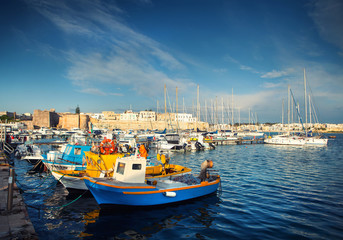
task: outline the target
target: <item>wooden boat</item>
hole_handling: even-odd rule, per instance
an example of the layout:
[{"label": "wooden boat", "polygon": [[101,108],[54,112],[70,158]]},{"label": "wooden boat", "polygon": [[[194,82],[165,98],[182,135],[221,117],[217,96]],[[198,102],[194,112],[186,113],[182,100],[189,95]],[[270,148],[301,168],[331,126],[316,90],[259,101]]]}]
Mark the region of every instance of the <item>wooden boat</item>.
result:
[{"label": "wooden boat", "polygon": [[68,191],[83,190],[88,190],[83,180],[83,176],[98,177],[110,177],[113,173],[112,167],[118,157],[122,157],[125,155],[122,153],[117,153],[109,155],[102,155],[98,156],[98,154],[88,151],[89,152],[84,152],[85,158],[87,162],[85,170],[55,170],[51,171],[52,175],[54,176],[56,180],[59,180]]},{"label": "wooden boat", "polygon": [[46,155],[45,159],[43,161],[44,165],[51,171],[55,170],[84,170],[85,168],[85,163],[83,160],[84,156],[84,152],[89,151],[91,150],[89,149],[93,146],[89,145],[69,144],[64,148],[63,152],[53,151],[49,151]]},{"label": "wooden boat", "polygon": [[113,177],[101,178],[84,177],[85,184],[91,192],[99,205],[115,205],[138,206],[150,206],[175,203],[199,197],[210,194],[216,191],[220,183],[220,176],[216,174],[211,175],[207,169],[213,167],[213,162],[207,159],[202,165],[202,170],[198,178],[190,173],[191,170],[185,167],[174,165],[170,165],[165,156],[161,154],[161,162],[164,163],[161,172],[152,171],[146,165],[146,159],[135,155],[117,159],[114,169]]},{"label": "wooden boat", "polygon": [[[84,158],[83,162],[86,162],[85,166],[85,170],[53,170],[52,173],[56,180],[58,180],[66,187],[68,191],[83,190],[88,190],[83,179],[84,176],[95,178],[109,178],[113,177],[114,167],[116,163],[117,158],[121,158],[128,155],[124,153],[120,153],[113,151],[103,151],[103,154],[97,152],[87,151],[84,154]],[[160,174],[162,172],[163,168],[162,164],[158,164],[151,162],[148,158],[147,174],[151,175],[151,176]],[[173,173],[183,170],[184,171],[190,171],[190,169],[185,169],[184,167],[176,165],[170,165],[174,172],[170,172],[169,175],[173,175]],[[139,157],[146,159],[148,155],[143,144],[140,148],[140,153]]]}]

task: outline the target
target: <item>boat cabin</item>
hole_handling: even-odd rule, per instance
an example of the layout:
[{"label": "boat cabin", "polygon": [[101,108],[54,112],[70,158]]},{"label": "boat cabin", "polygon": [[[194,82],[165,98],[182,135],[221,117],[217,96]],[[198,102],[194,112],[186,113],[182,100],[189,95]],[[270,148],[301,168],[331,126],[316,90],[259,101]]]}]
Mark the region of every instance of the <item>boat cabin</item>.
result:
[{"label": "boat cabin", "polygon": [[114,170],[113,178],[117,180],[118,181],[128,183],[144,183],[145,181],[146,167],[146,159],[142,157],[136,156],[132,156],[121,158],[117,158]]},{"label": "boat cabin", "polygon": [[89,145],[78,145],[68,144],[65,148],[61,158],[67,162],[74,164],[81,164],[83,163],[82,159],[85,151],[89,151],[91,150],[91,146]]}]

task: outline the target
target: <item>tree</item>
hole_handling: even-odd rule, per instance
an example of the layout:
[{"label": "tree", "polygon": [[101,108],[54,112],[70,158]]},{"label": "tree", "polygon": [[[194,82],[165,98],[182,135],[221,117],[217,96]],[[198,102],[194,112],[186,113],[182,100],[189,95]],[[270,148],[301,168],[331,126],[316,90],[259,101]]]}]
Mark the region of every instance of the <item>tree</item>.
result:
[{"label": "tree", "polygon": [[9,117],[6,115],[2,115],[0,118],[0,120],[5,122],[6,120],[9,121],[13,121],[13,117]]},{"label": "tree", "polygon": [[80,114],[80,109],[78,104],[75,111],[76,114]]}]

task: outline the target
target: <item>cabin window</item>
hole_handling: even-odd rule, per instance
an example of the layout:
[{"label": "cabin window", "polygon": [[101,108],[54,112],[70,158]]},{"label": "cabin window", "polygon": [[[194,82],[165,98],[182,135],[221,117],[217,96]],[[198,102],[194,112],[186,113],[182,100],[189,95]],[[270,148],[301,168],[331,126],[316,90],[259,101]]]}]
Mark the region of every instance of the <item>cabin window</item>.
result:
[{"label": "cabin window", "polygon": [[66,152],[67,155],[69,155],[71,151],[71,147],[67,147],[65,152]]},{"label": "cabin window", "polygon": [[81,148],[75,148],[74,150],[74,154],[77,155],[81,155]]},{"label": "cabin window", "polygon": [[124,174],[125,164],[126,163],[122,163],[120,162],[117,167],[117,171],[115,171],[119,174],[123,174],[122,175]]},{"label": "cabin window", "polygon": [[140,170],[142,166],[141,164],[133,164],[132,166],[132,170]]}]

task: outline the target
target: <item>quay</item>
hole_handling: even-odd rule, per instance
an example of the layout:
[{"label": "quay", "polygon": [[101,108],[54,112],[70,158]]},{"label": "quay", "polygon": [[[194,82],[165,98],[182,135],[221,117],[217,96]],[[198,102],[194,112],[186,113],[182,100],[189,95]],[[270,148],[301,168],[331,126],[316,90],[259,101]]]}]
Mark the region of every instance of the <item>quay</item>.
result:
[{"label": "quay", "polygon": [[228,140],[205,140],[205,142],[211,143],[215,145],[235,145],[252,144],[264,144],[264,138],[256,138],[254,139],[246,139]]},{"label": "quay", "polygon": [[[0,150],[0,216],[0,239],[38,239],[37,235],[28,214],[26,206],[18,188],[15,183],[14,177],[10,179],[10,172],[14,168],[9,164],[9,160],[7,156],[4,152]],[[9,198],[9,192],[13,192],[13,198]],[[13,188],[10,187],[9,181],[13,181]]]},{"label": "quay", "polygon": [[253,139],[240,139],[236,141],[237,146],[238,145],[247,144],[264,144],[264,138],[257,138]]}]

